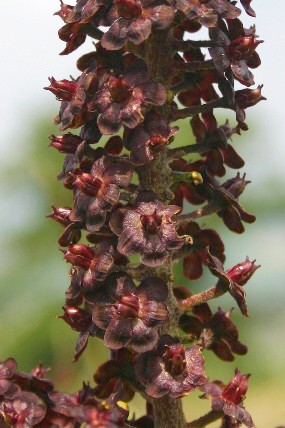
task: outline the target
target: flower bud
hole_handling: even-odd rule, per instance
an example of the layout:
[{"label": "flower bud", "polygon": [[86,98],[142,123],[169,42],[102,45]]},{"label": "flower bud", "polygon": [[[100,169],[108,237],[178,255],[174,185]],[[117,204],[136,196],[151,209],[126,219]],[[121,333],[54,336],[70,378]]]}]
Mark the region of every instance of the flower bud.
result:
[{"label": "flower bud", "polygon": [[240,37],[238,38],[233,40],[228,47],[228,54],[230,58],[231,59],[237,61],[249,59],[255,51],[256,47],[261,43],[263,43],[263,40],[256,40],[254,35],[252,34],[249,36]]},{"label": "flower bud", "polygon": [[69,246],[65,252],[64,253],[64,258],[70,263],[77,267],[82,268],[86,270],[89,269],[91,262],[94,258],[94,254],[91,248],[85,245],[81,244],[76,244]]},{"label": "flower bud", "polygon": [[242,286],[246,284],[253,274],[260,266],[261,265],[255,265],[255,260],[251,262],[248,257],[247,257],[245,261],[234,266],[226,271],[227,276],[234,282],[237,284]]},{"label": "flower bud", "polygon": [[68,81],[70,80],[65,79],[58,81],[55,80],[54,77],[50,77],[52,78],[49,78],[50,83],[50,87],[45,87],[44,89],[51,91],[56,97],[58,99],[62,101],[70,101],[72,98],[78,87],[78,84],[73,81]]},{"label": "flower bud", "polygon": [[52,218],[53,219],[64,226],[68,226],[71,222],[69,218],[69,216],[71,212],[71,208],[61,207],[58,208],[54,206],[52,206],[53,211],[51,214],[47,215],[48,218]]},{"label": "flower bud", "polygon": [[263,86],[264,85],[260,85],[255,89],[247,89],[239,90],[235,92],[235,100],[239,108],[244,109],[251,107],[258,103],[258,102],[262,100],[266,100],[266,98],[261,95],[261,90]]},{"label": "flower bud", "polygon": [[52,141],[51,142],[50,146],[62,153],[69,154],[74,154],[80,143],[83,141],[79,136],[69,133],[64,135],[58,136],[52,135],[48,138]]},{"label": "flower bud", "polygon": [[242,402],[245,397],[248,387],[248,379],[250,375],[244,375],[237,369],[236,368],[235,376],[225,388],[221,396],[225,400],[236,405]]},{"label": "flower bud", "polygon": [[64,21],[67,16],[71,11],[73,8],[73,6],[66,4],[63,3],[62,0],[60,0],[61,5],[61,9],[57,12],[54,13],[54,15],[58,15]]},{"label": "flower bud", "polygon": [[92,318],[90,314],[86,311],[80,308],[71,306],[70,307],[66,306],[61,307],[64,311],[64,315],[59,315],[58,318],[60,318],[64,320],[72,329],[79,332],[83,332],[87,330],[89,326],[92,321]]}]

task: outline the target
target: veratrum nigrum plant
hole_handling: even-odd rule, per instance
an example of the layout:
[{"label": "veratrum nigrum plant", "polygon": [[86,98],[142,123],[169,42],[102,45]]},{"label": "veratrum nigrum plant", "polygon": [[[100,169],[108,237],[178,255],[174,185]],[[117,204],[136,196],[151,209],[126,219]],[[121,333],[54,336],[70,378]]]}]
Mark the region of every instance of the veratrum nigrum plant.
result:
[{"label": "veratrum nigrum plant", "polygon": [[[248,385],[248,375],[236,370],[228,384],[210,380],[205,372],[203,352],[207,349],[226,362],[246,353],[248,348],[239,341],[238,331],[231,319],[231,310],[211,311],[208,301],[227,293],[231,295],[243,315],[248,315],[244,286],[259,266],[248,259],[231,267],[224,267],[225,249],[219,234],[213,229],[203,227],[204,216],[217,214],[228,229],[239,234],[244,232],[244,223],[252,223],[256,219],[240,205],[239,198],[249,182],[240,173],[225,181],[226,168],[239,169],[245,164],[231,144],[231,136],[247,130],[245,110],[264,99],[260,86],[255,87],[252,70],[261,64],[256,49],[261,42],[255,34],[255,27],[244,28],[241,18],[242,14],[256,16],[249,0],[78,0],[74,6],[62,3],[57,15],[65,22],[58,35],[65,45],[61,55],[72,53],[90,36],[94,41],[94,49],[77,60],[79,76],[70,80],[50,78],[48,89],[60,102],[59,115],[54,119],[62,133],[50,136],[51,146],[65,155],[63,169],[58,178],[63,186],[70,190],[70,207],[54,207],[50,217],[58,222],[64,229],[58,241],[67,262],[71,264],[70,285],[66,292],[62,318],[78,335],[73,360],[78,360],[92,337],[100,338],[110,350],[110,359],[98,368],[94,375],[94,386],[84,383],[81,390],[73,394],[58,393],[46,376],[46,370],[40,365],[29,374],[18,372],[15,360],[10,358],[0,364],[0,427],[75,427],[200,428],[219,420],[220,428],[254,427],[253,420],[243,404]],[[201,391],[202,398],[209,399],[209,411],[196,420],[186,421],[180,399],[195,390]],[[214,275],[212,287],[195,294],[191,291],[191,283],[202,276],[204,268]],[[129,413],[127,403],[139,393],[146,401],[146,414],[138,419]],[[218,124],[215,114],[217,108],[230,109],[236,113],[236,121],[233,127],[227,122]],[[180,119],[188,119],[189,131],[182,146],[173,145],[180,129],[175,122]],[[186,286],[176,283],[172,265],[182,260]],[[203,28],[209,32],[205,40],[192,40],[191,36]]]}]

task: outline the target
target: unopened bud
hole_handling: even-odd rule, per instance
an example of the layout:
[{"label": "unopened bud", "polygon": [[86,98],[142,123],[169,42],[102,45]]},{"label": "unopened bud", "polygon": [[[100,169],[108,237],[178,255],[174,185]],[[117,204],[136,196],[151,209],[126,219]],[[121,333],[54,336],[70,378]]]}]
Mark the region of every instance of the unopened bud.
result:
[{"label": "unopened bud", "polygon": [[68,262],[77,267],[82,268],[86,270],[89,269],[91,263],[94,257],[94,253],[91,248],[85,245],[81,244],[75,244],[70,246],[69,246],[65,252],[64,253],[64,257],[67,261]]},{"label": "unopened bud", "polygon": [[256,89],[247,89],[239,90],[235,92],[235,100],[237,104],[240,108],[245,109],[253,106],[262,100],[266,100],[266,98],[261,95],[261,92],[263,85],[259,85]]},{"label": "unopened bud", "polygon": [[255,259],[251,262],[248,257],[247,257],[245,261],[234,266],[226,271],[228,277],[234,282],[241,286],[245,285],[254,273],[260,266],[261,265],[255,265]]}]

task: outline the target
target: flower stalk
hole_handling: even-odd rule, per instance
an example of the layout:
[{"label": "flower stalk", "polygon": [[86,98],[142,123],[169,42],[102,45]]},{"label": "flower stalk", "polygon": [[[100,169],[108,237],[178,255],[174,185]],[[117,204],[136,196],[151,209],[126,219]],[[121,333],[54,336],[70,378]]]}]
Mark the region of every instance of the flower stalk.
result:
[{"label": "flower stalk", "polygon": [[[58,35],[66,44],[61,56],[73,52],[89,37],[94,38],[94,49],[77,60],[80,75],[72,80],[50,78],[48,89],[61,102],[59,113],[54,120],[63,134],[50,137],[51,147],[64,154],[63,170],[58,177],[64,187],[71,192],[70,207],[54,207],[49,217],[57,221],[64,229],[58,241],[65,259],[70,265],[70,285],[65,294],[62,319],[79,335],[75,346],[74,361],[79,359],[93,337],[100,338],[110,351],[110,359],[95,370],[93,387],[84,383],[82,389],[73,395],[56,392],[52,383],[45,379],[45,372],[39,368],[26,378],[18,373],[13,358],[1,363],[0,403],[0,423],[8,421],[13,426],[24,419],[27,425],[61,426],[113,428],[118,427],[185,428],[204,427],[221,418],[222,426],[238,426],[243,423],[249,428],[254,427],[251,417],[243,406],[249,376],[237,371],[228,386],[210,381],[205,372],[203,350],[208,349],[224,361],[232,361],[235,354],[244,355],[248,349],[238,339],[238,330],[230,318],[231,311],[212,312],[207,302],[226,293],[232,296],[243,315],[248,315],[244,286],[259,266],[248,259],[224,271],[225,249],[219,234],[213,229],[202,227],[205,215],[217,214],[232,232],[243,233],[243,222],[252,223],[256,218],[242,208],[238,200],[249,182],[240,174],[222,183],[218,182],[228,168],[240,169],[245,163],[229,142],[231,137],[247,130],[245,110],[264,99],[261,93],[262,85],[252,90],[253,76],[250,70],[261,64],[256,49],[260,43],[253,27],[245,29],[240,18],[242,11],[237,3],[226,0],[149,1],[135,0],[77,0],[73,7],[60,1],[60,9],[56,14],[65,22]],[[187,423],[180,399],[198,388],[211,403],[211,410],[197,420]],[[179,128],[173,123],[188,118],[195,144],[174,147]],[[196,294],[191,293],[192,282],[202,276],[205,267],[218,279],[216,286]],[[127,403],[138,393],[146,400],[146,414],[137,420],[129,414]],[[215,113],[217,108],[230,109],[236,112],[236,125],[218,125]],[[177,286],[172,265],[180,259],[183,263],[184,286]],[[187,40],[202,27],[208,28],[209,40]],[[241,0],[241,6],[248,15],[255,15],[249,1]],[[194,153],[198,159],[188,161],[183,157]],[[235,91],[236,80],[247,88]]]}]

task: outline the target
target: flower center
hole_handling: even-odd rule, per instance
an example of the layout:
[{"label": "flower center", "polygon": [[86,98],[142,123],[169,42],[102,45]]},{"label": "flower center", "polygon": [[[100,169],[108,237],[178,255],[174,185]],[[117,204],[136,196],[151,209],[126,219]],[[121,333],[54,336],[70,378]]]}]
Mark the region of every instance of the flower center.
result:
[{"label": "flower center", "polygon": [[173,345],[167,348],[162,357],[163,361],[164,362],[166,371],[172,375],[174,377],[182,375],[185,371],[186,367],[186,361],[184,347],[181,343],[181,345]]},{"label": "flower center", "polygon": [[138,297],[134,295],[129,295],[127,296],[123,296],[121,300],[116,304],[116,309],[118,314],[123,316],[124,317],[133,319],[138,317],[139,305]]},{"label": "flower center", "polygon": [[116,8],[119,15],[121,17],[127,20],[130,20],[136,18],[141,15],[142,10],[141,6],[139,2],[135,0],[116,0]]},{"label": "flower center", "polygon": [[125,81],[120,77],[119,78],[112,76],[111,76],[108,84],[110,93],[112,98],[114,102],[121,103],[126,101],[129,100],[132,91]]},{"label": "flower center", "polygon": [[80,190],[85,194],[91,196],[97,196],[98,193],[102,186],[102,182],[99,178],[95,177],[93,177],[89,174],[85,173],[83,173],[77,176],[76,175],[76,179],[73,184],[76,187]]},{"label": "flower center", "polygon": [[146,231],[153,234],[157,232],[161,225],[162,220],[162,216],[157,214],[156,210],[153,214],[149,215],[142,215],[140,219],[144,229]]}]

